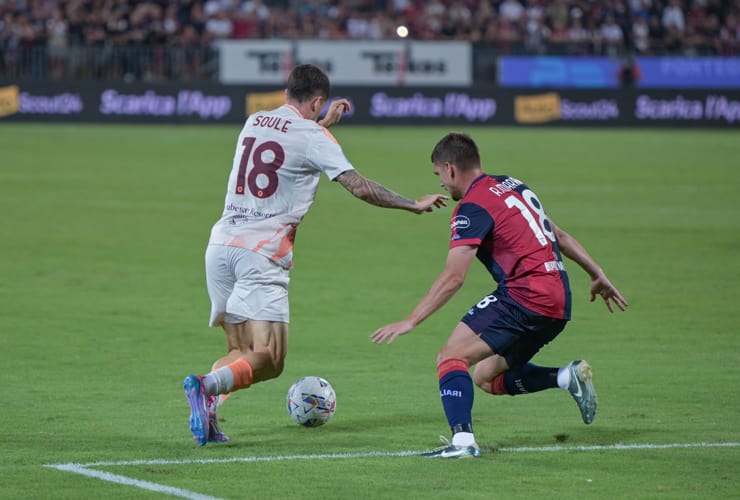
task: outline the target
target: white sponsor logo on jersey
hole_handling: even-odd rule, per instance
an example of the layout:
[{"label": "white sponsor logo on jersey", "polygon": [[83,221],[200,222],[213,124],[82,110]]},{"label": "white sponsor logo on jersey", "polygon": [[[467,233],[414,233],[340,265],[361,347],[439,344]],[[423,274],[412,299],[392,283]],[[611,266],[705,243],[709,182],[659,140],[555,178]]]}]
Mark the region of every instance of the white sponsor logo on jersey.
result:
[{"label": "white sponsor logo on jersey", "polygon": [[470,226],[470,220],[467,216],[461,215],[457,215],[451,223],[451,229],[454,230],[459,228],[464,229]]}]

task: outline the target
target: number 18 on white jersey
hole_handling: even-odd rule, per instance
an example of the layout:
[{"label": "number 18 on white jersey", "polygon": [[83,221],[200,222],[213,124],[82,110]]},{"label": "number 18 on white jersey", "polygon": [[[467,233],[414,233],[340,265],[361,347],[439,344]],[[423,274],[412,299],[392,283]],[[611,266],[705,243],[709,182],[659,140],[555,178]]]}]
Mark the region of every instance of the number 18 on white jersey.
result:
[{"label": "number 18 on white jersey", "polygon": [[212,229],[209,244],[241,247],[264,255],[280,266],[289,269],[293,264],[292,248],[297,227],[313,202],[322,171],[332,180],[343,172],[353,169],[336,140],[327,130],[313,121],[303,118],[295,107],[286,104],[272,111],[256,113],[248,117],[238,139],[222,216]]}]

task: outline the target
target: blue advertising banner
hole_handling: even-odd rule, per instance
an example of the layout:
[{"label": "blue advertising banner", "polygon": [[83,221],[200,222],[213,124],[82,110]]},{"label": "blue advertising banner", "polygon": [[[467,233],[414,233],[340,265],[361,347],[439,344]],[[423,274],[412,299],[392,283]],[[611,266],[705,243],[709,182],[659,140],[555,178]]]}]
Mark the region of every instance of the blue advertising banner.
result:
[{"label": "blue advertising banner", "polygon": [[535,88],[541,87],[550,88],[612,88],[620,86],[619,74],[621,67],[621,61],[604,57],[568,57],[546,56],[533,57],[523,56],[503,56],[499,58],[498,75],[498,82],[502,87]]},{"label": "blue advertising banner", "polygon": [[702,88],[706,89],[715,88],[740,88],[740,58],[718,57],[701,57],[689,58],[667,57],[641,57],[636,59],[638,74],[637,86],[645,88]]},{"label": "blue advertising banner", "polygon": [[[521,88],[599,88],[603,89],[620,87],[622,83],[621,76],[624,68],[625,60],[602,57],[567,57],[545,56],[538,57],[516,56],[503,56],[499,58],[498,81],[502,87]],[[632,86],[639,88],[688,89],[740,89],[740,58],[724,57],[639,57],[631,61],[633,66]]]}]

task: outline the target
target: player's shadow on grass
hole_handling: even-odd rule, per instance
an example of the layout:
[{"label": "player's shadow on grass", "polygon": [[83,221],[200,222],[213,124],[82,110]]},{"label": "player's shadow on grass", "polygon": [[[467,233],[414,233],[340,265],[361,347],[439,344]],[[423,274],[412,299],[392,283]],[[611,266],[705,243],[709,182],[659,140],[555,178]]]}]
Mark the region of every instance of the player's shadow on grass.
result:
[{"label": "player's shadow on grass", "polygon": [[[670,431],[651,428],[642,429],[638,427],[622,428],[617,429],[613,428],[600,427],[594,424],[588,426],[575,424],[573,426],[563,427],[561,431],[552,434],[528,432],[526,436],[516,435],[516,431],[499,435],[494,440],[479,439],[479,445],[483,448],[493,451],[502,448],[515,448],[559,446],[566,447],[611,446],[623,444],[638,444],[648,441],[652,443],[656,442],[667,443],[675,441],[674,434]],[[656,440],[656,434],[660,436]]]}]

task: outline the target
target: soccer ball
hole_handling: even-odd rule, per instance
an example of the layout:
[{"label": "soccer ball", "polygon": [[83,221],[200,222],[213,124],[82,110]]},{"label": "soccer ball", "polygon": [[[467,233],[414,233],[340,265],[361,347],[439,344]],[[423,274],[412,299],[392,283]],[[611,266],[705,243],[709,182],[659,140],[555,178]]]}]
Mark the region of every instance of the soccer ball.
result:
[{"label": "soccer ball", "polygon": [[307,376],[296,381],[290,388],[287,394],[286,403],[289,414],[296,423],[306,427],[318,427],[328,422],[334,414],[336,406],[336,398],[334,390],[328,381],[318,376]]}]

